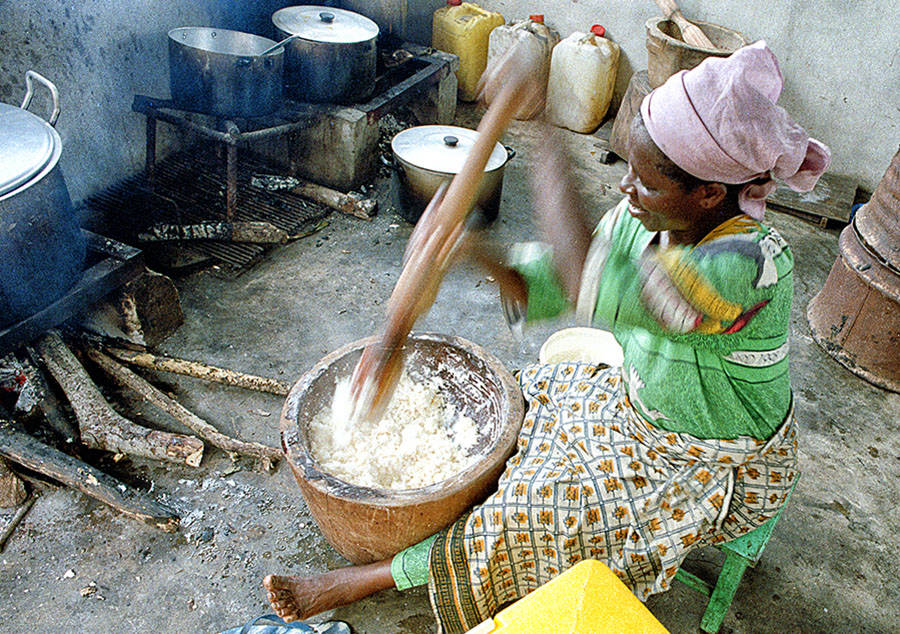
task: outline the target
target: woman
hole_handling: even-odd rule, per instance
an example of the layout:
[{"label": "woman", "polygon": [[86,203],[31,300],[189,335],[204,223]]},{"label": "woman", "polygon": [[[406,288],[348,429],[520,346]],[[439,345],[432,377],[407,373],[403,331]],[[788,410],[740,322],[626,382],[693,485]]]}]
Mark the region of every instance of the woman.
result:
[{"label": "woman", "polygon": [[827,148],[807,135],[775,104],[783,82],[772,52],[761,42],[674,76],[645,99],[630,131],[629,168],[619,187],[627,196],[589,236],[581,206],[558,151],[547,154],[538,172],[559,177],[535,190],[536,211],[549,246],[516,248],[513,274],[503,290],[506,311],[532,320],[553,316],[573,306],[585,320],[612,330],[624,351],[622,368],[598,368],[584,362],[526,366],[519,380],[528,406],[516,454],[510,459],[495,494],[444,531],[386,562],[335,571],[307,579],[268,576],[265,582],[271,604],[282,617],[299,618],[358,599],[378,589],[427,583],[440,632],[464,632],[584,558],[600,559],[642,599],[666,589],[690,548],[731,539],[764,523],[783,504],[796,477],[796,439],[788,371],[787,344],[792,288],[792,256],[781,236],[760,222],[776,176],[800,191],[809,191],[830,160]]}]

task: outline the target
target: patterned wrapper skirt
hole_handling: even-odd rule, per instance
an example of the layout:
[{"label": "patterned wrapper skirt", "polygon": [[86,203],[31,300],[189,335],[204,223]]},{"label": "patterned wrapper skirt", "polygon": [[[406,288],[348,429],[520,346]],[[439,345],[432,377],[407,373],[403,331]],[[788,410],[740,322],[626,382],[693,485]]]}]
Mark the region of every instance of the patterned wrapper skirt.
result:
[{"label": "patterned wrapper skirt", "polygon": [[785,502],[797,472],[796,426],[791,412],[775,435],[766,442],[747,437],[730,440],[704,439],[654,428],[637,415],[623,393],[619,367],[599,371],[584,362],[529,366],[521,371],[520,382],[528,407],[514,455],[500,479],[497,492],[436,538],[429,558],[429,596],[438,621],[438,631],[447,634],[463,633],[492,616],[500,607],[525,595],[587,557],[603,561],[641,600],[667,589],[687,553],[694,547],[730,540],[763,524]]}]

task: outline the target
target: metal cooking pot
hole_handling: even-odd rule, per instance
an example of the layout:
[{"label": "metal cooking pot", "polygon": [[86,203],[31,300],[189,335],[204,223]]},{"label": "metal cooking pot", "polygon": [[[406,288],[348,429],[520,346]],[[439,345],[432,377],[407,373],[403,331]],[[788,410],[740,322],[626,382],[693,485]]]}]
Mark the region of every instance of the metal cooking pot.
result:
[{"label": "metal cooking pot", "polygon": [[[32,70],[26,73],[26,93],[21,108],[0,103],[0,328],[29,317],[62,296],[80,278],[83,268],[86,248],[58,162],[62,149],[62,142],[54,126],[59,114],[58,91],[52,83]],[[42,83],[51,93],[53,111],[48,121],[28,111],[34,92],[34,81]]]},{"label": "metal cooking pot", "polygon": [[350,103],[368,98],[374,91],[377,59],[376,42],[379,31],[377,24],[364,16],[341,9],[318,6],[291,6],[276,11],[271,18],[281,37],[298,36],[285,45],[285,86],[290,96],[301,101],[317,102]]},{"label": "metal cooking pot", "polygon": [[281,103],[284,59],[284,51],[279,48],[265,55],[260,55],[277,43],[272,40],[244,32],[204,27],[180,27],[168,32],[169,52],[170,88],[173,100],[177,107],[212,115],[236,117],[253,117],[266,115],[278,109]]},{"label": "metal cooking pot", "polygon": [[[391,142],[393,160],[392,164],[395,202],[402,216],[415,224],[441,183],[452,178],[460,171],[478,135],[477,130],[447,125],[427,125],[408,128],[395,135]],[[476,198],[475,206],[480,212],[484,221],[489,222],[498,217],[504,171],[507,161],[515,155],[515,150],[497,143],[488,160]]]}]

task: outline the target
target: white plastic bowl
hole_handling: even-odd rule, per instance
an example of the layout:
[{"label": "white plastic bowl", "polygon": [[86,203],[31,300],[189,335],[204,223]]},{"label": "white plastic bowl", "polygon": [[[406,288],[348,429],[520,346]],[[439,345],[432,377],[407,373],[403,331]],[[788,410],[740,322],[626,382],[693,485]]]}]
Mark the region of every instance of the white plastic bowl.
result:
[{"label": "white plastic bowl", "polygon": [[623,353],[622,348],[610,332],[596,328],[580,327],[572,327],[555,332],[545,341],[540,350],[539,355],[539,363],[557,363],[569,361],[576,361],[599,364],[603,363],[613,366],[621,366],[623,362]]}]

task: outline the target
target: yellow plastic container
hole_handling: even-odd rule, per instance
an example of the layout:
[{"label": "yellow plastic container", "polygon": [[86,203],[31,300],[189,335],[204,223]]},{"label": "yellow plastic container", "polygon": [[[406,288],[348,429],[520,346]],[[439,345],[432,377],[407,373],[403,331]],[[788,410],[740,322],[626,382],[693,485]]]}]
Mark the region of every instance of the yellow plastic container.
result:
[{"label": "yellow plastic container", "polygon": [[581,133],[591,133],[599,126],[609,107],[613,92],[620,51],[618,44],[601,36],[602,28],[596,24],[588,34],[576,32],[560,42],[552,51],[547,93],[547,114],[550,121],[556,125]]},{"label": "yellow plastic container", "polygon": [[542,110],[546,95],[546,87],[548,78],[552,49],[561,41],[558,33],[544,24],[542,15],[532,15],[526,20],[509,25],[499,25],[491,31],[489,38],[487,61],[490,64],[505,54],[508,49],[515,45],[526,46],[534,49],[542,61],[539,69],[537,69],[544,92],[540,107],[530,112],[519,113],[516,118],[529,119],[536,115]]},{"label": "yellow plastic container", "polygon": [[494,618],[470,630],[468,634],[667,634],[668,632],[644,605],[607,566],[596,560],[584,560],[499,613]]},{"label": "yellow plastic container", "polygon": [[468,101],[475,101],[477,83],[486,66],[488,45],[490,33],[495,27],[505,24],[505,19],[500,13],[487,11],[472,3],[449,4],[435,11],[433,17],[432,44],[434,48],[459,56],[459,70],[457,71],[459,100]]}]

